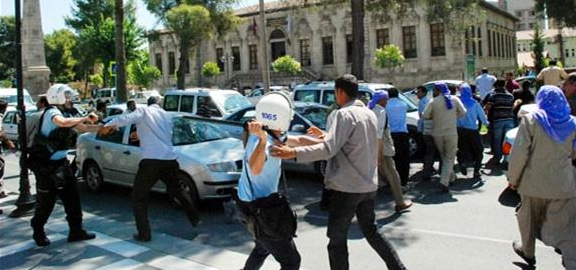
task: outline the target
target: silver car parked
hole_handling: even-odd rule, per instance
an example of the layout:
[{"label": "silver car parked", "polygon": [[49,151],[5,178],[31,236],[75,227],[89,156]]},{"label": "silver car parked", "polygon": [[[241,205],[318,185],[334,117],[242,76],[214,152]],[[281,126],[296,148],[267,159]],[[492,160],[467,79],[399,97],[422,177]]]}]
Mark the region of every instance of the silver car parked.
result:
[{"label": "silver car parked", "polygon": [[[229,197],[229,191],[237,185],[242,169],[242,158],[244,151],[241,141],[234,138],[230,138],[228,134],[212,124],[196,117],[184,116],[173,113],[173,142],[175,151],[180,167],[180,184],[190,191],[192,198],[197,202],[204,199]],[[91,134],[84,134],[78,137],[76,162],[90,190],[97,191],[101,189],[103,183],[107,182],[127,186],[133,185],[141,156],[141,152],[138,141],[131,135],[137,128],[133,126],[120,128],[115,132],[107,135]],[[166,186],[160,181],[153,187],[153,191],[166,192]]]}]

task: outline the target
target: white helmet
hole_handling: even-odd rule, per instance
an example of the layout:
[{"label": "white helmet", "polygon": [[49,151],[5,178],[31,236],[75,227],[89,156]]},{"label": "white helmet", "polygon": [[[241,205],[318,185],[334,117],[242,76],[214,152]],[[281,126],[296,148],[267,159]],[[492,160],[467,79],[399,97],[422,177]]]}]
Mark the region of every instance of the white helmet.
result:
[{"label": "white helmet", "polygon": [[294,112],[293,105],[290,99],[285,95],[280,92],[270,92],[260,99],[256,106],[256,120],[260,122],[269,129],[283,132],[288,131],[291,122],[293,118]]},{"label": "white helmet", "polygon": [[74,93],[74,90],[67,85],[63,84],[53,84],[48,90],[46,94],[46,97],[49,104],[54,105],[62,105],[66,103],[66,92],[69,92],[69,94]]}]

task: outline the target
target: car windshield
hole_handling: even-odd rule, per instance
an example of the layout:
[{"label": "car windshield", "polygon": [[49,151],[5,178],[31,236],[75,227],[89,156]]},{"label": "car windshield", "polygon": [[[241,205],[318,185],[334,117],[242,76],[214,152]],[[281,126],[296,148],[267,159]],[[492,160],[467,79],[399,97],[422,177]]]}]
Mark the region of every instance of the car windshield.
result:
[{"label": "car windshield", "polygon": [[237,94],[227,94],[221,96],[217,98],[217,95],[214,96],[216,102],[222,107],[223,107],[226,113],[231,113],[248,106],[252,105],[249,100],[245,97],[241,95]]},{"label": "car windshield", "polygon": [[173,135],[172,139],[175,146],[182,145],[186,145],[199,143],[217,140],[222,139],[229,137],[229,135],[214,125],[206,122],[199,121],[194,119],[181,117],[174,117],[173,120]]},{"label": "car windshield", "polygon": [[326,120],[329,112],[329,108],[324,107],[320,107],[313,106],[309,107],[296,107],[295,110],[298,113],[303,117],[319,128],[323,130],[327,129],[326,128]]},{"label": "car windshield", "polygon": [[112,95],[112,90],[103,90],[99,91],[99,97],[111,97]]},{"label": "car windshield", "polygon": [[[10,96],[0,96],[0,99],[4,100],[7,103],[17,103],[17,95],[12,95]],[[25,104],[34,105],[34,102],[30,95],[24,95],[24,102]]]}]

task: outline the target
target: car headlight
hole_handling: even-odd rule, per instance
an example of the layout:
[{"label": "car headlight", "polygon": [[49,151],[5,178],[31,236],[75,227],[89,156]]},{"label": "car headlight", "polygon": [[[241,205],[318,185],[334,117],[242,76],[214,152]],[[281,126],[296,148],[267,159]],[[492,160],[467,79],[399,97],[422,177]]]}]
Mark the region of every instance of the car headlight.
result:
[{"label": "car headlight", "polygon": [[208,167],[209,168],[211,172],[237,172],[238,170],[235,163],[233,162],[221,162],[223,163],[219,163],[209,164]]}]

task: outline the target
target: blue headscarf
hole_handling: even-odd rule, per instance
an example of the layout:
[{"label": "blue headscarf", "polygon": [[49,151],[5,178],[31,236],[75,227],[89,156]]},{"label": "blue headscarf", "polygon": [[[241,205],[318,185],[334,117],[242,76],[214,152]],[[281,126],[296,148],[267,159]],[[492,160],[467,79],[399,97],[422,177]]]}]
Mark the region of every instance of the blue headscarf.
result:
[{"label": "blue headscarf", "polygon": [[476,100],[473,99],[472,90],[469,84],[467,83],[463,83],[463,84],[459,86],[460,92],[460,99],[466,108],[470,108],[471,107],[475,104]]},{"label": "blue headscarf", "polygon": [[369,109],[373,109],[377,103],[378,104],[381,100],[386,99],[388,99],[388,92],[384,90],[378,90],[374,92],[372,98],[369,103],[368,105]]},{"label": "blue headscarf", "polygon": [[451,110],[453,107],[450,90],[446,84],[442,82],[435,82],[434,84],[436,88],[440,89],[442,94],[444,97],[448,110]]},{"label": "blue headscarf", "polygon": [[542,126],[548,136],[558,143],[563,143],[568,137],[572,133],[576,130],[576,119],[570,115],[571,110],[562,90],[555,86],[551,85],[546,85],[541,87],[537,95],[536,100],[539,110],[534,113],[535,120]]}]

